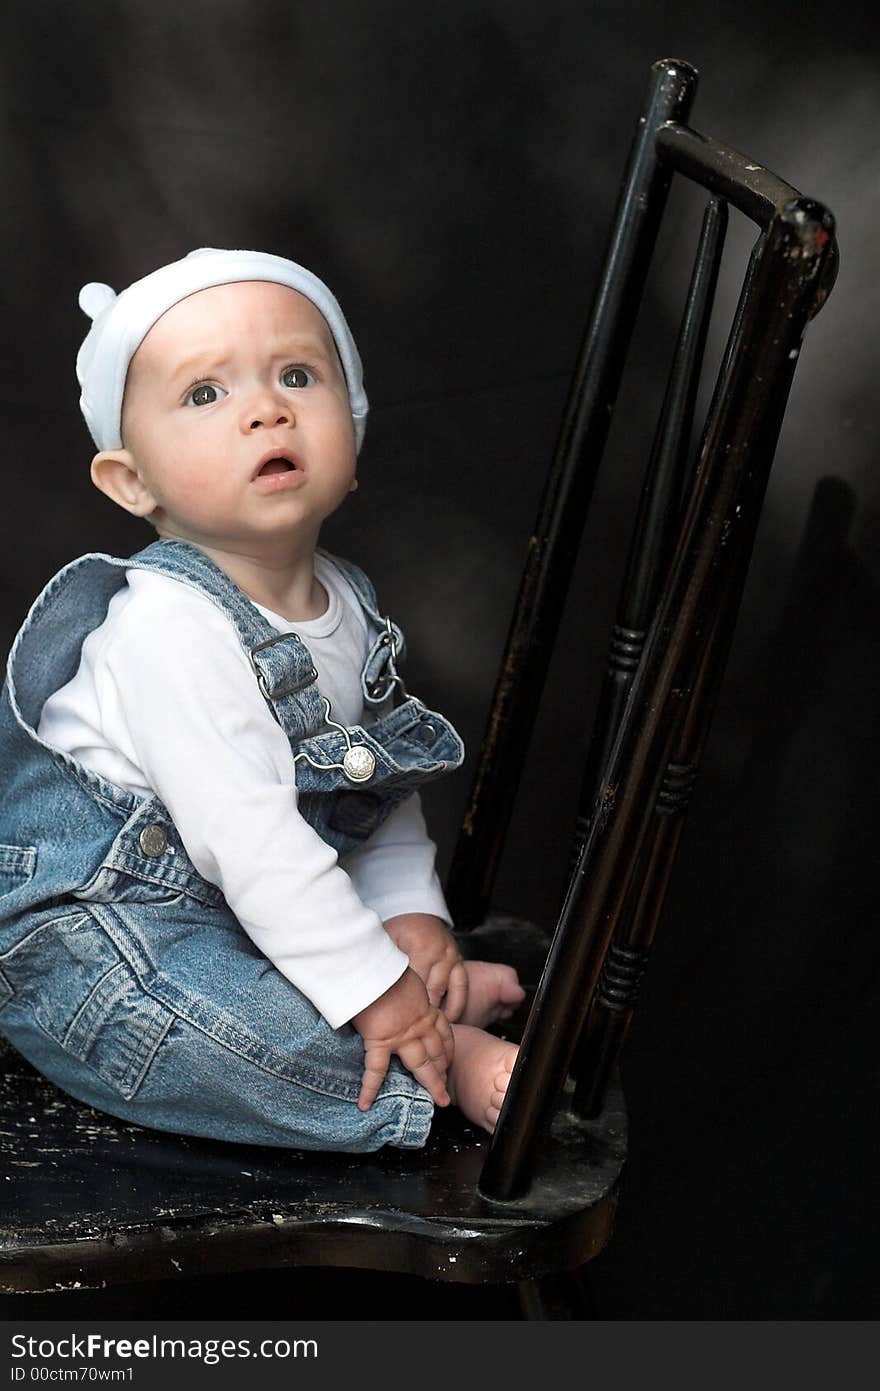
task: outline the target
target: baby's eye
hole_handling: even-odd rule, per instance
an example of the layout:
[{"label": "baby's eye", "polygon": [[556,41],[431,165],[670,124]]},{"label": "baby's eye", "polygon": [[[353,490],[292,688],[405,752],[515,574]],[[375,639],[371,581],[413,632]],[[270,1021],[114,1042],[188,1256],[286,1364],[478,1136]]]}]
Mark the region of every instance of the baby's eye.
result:
[{"label": "baby's eye", "polygon": [[315,377],[305,368],[301,366],[288,366],[282,373],[280,379],[284,386],[290,388],[302,388],[315,383]]},{"label": "baby's eye", "polygon": [[200,383],[189,390],[186,397],[186,405],[202,406],[214,403],[227,395],[223,388],[211,383]]}]

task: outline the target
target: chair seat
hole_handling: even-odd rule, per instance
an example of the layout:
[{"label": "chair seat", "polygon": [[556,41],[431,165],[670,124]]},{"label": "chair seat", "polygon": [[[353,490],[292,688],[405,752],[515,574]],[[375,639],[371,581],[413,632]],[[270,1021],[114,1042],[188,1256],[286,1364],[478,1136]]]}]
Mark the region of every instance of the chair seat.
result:
[{"label": "chair seat", "polygon": [[[489,1137],[451,1109],[437,1115],[427,1147],[415,1152],[387,1148],[371,1155],[327,1154],[210,1141],[145,1129],[96,1111],[61,1092],[0,1041],[0,1293],[37,1292],[289,1266],[351,1266],[471,1283],[517,1281],[579,1266],[597,1254],[608,1240],[626,1148],[626,1111],[619,1086],[615,1081],[601,1115],[590,1122],[575,1120],[562,1107],[551,1130],[535,1182],[525,1199],[502,1203],[482,1197],[477,1187]],[[509,943],[536,944],[536,929],[500,916],[475,932],[470,955],[480,955],[496,933]]]}]

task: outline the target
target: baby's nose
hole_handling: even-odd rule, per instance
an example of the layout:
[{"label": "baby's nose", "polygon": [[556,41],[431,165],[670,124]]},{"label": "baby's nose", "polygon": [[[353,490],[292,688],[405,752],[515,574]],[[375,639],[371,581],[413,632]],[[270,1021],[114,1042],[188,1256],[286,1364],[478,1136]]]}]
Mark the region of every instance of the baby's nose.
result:
[{"label": "baby's nose", "polygon": [[291,423],[291,417],[284,412],[280,413],[272,419],[271,409],[270,412],[264,412],[258,416],[254,416],[248,427],[251,430],[261,430],[261,428],[275,426],[289,426]]},{"label": "baby's nose", "polygon": [[267,386],[256,388],[247,402],[242,405],[242,425],[246,432],[253,432],[259,429],[290,425],[293,419],[293,413],[291,403]]},{"label": "baby's nose", "polygon": [[273,410],[263,410],[257,415],[252,415],[248,424],[248,428],[251,432],[261,428],[290,424],[291,419],[290,412]]}]

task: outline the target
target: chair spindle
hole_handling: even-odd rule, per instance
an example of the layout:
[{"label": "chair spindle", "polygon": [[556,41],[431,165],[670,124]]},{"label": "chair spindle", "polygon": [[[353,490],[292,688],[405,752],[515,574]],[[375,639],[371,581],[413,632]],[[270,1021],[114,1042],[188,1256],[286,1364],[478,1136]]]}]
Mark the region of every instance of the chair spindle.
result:
[{"label": "chair spindle", "polygon": [[632,538],[595,719],[587,754],[570,860],[572,871],[588,836],[592,811],[600,781],[643,649],[661,578],[669,563],[679,527],[687,457],[689,453],[695,403],[727,224],[727,206],[713,198],[706,208],[692,274]]},{"label": "chair spindle", "polygon": [[653,66],[651,80],[631,150],[600,281],[572,381],[551,466],[533,532],[480,751],[479,760],[445,888],[453,920],[460,929],[474,927],[486,917],[528,745],[522,734],[539,702],[553,650],[633,328],[671,180],[671,170],[658,158],[655,135],[664,122],[687,120],[696,87],[696,71],[686,63],[664,59]]},{"label": "chair spindle", "polygon": [[776,212],[761,242],[761,251],[738,318],[737,344],[716,397],[682,536],[617,735],[588,839],[571,882],[480,1179],[480,1191],[499,1200],[512,1200],[525,1191],[566,1077],[609,942],[620,919],[643,848],[677,730],[692,697],[711,636],[724,632],[725,652],[717,635],[712,660],[722,668],[744,584],[766,485],[804,331],[822,284],[826,259],[833,244],[833,218],[820,206],[800,197]]}]

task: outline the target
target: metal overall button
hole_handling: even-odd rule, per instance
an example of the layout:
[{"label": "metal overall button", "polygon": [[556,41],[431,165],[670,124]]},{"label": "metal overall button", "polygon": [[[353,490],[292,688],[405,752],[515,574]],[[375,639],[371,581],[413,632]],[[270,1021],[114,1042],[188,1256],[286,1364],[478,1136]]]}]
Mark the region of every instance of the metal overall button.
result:
[{"label": "metal overall button", "polygon": [[294,765],[302,758],[320,773],[330,769],[337,769],[343,772],[350,782],[358,784],[368,782],[376,771],[376,759],[371,750],[363,745],[353,745],[348,729],[330,719],[331,704],[327,697],[323,697],[325,723],[343,734],[347,746],[342,763],[318,764],[304,751],[297,754],[294,759]]},{"label": "metal overall button", "polygon": [[369,749],[362,745],[353,745],[346,751],[342,761],[342,769],[346,777],[351,781],[357,783],[369,781],[375,772],[376,764],[375,757]]},{"label": "metal overall button", "polygon": [[152,824],[143,828],[139,835],[139,844],[143,853],[148,856],[159,856],[168,848],[168,838],[164,829],[159,824]]},{"label": "metal overall button", "polygon": [[437,732],[434,725],[429,722],[420,722],[415,732],[415,737],[423,744],[428,745],[432,743],[436,737]]}]

